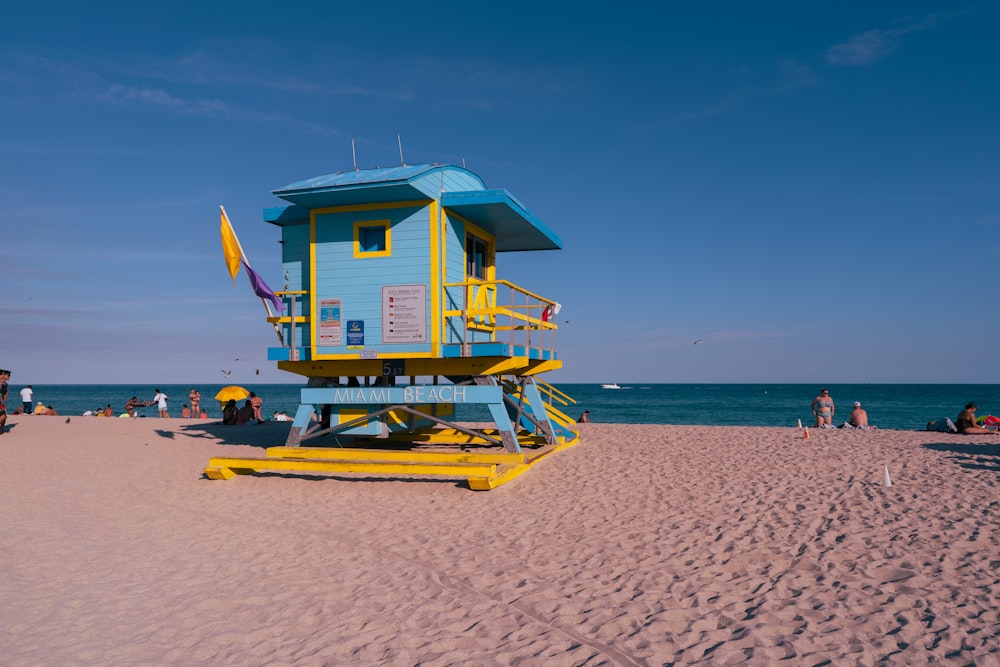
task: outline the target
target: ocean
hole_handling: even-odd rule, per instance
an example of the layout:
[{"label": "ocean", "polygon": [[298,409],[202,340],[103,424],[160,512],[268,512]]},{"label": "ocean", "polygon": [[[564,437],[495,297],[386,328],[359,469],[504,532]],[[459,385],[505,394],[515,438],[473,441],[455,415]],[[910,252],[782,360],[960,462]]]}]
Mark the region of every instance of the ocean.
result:
[{"label": "ocean", "polygon": [[[592,422],[640,424],[779,426],[814,425],[810,404],[821,388],[817,385],[789,384],[637,384],[622,384],[622,389],[603,389],[597,384],[561,384],[555,386],[576,400],[575,404],[557,407],[574,417],[589,409]],[[854,401],[860,401],[869,414],[870,423],[887,429],[922,430],[930,420],[945,417],[954,419],[967,402],[976,402],[979,406],[978,416],[1000,415],[1000,385],[972,384],[826,384],[836,405],[835,425],[845,422]],[[62,415],[78,415],[110,404],[117,415],[123,412],[125,402],[134,395],[141,400],[152,399],[155,385],[34,385],[34,400],[53,406]],[[244,385],[264,399],[264,414],[282,411],[295,415],[301,385],[285,384]],[[188,402],[189,385],[158,385],[169,397],[169,409],[171,417],[180,417],[182,405]],[[221,419],[220,405],[212,398],[224,385],[197,385],[210,418]],[[475,406],[458,406],[456,418],[460,421],[488,421],[488,412]],[[20,384],[10,384],[9,413],[20,405]],[[157,418],[156,406],[139,409],[140,416]]]}]

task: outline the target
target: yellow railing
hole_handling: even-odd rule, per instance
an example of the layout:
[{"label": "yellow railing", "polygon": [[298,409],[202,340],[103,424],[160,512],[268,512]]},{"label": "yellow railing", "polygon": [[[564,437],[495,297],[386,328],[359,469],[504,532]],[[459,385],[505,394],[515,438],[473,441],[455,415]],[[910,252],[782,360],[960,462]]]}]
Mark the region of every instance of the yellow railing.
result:
[{"label": "yellow railing", "polygon": [[[445,284],[443,319],[445,327],[445,344],[462,344],[462,356],[471,356],[469,346],[478,342],[498,342],[521,346],[527,349],[548,350],[555,357],[555,333],[558,328],[553,310],[557,306],[555,302],[523,289],[507,280],[475,281]],[[309,325],[310,315],[298,314],[300,297],[308,295],[308,291],[279,291],[277,295],[284,298],[289,307],[287,315],[268,317],[267,321],[277,326],[288,325],[289,339],[281,345],[292,350],[293,357],[297,358],[296,325]],[[549,308],[549,316],[544,315]]]},{"label": "yellow railing", "polygon": [[[462,282],[445,284],[445,307],[443,314],[446,330],[446,343],[460,343],[463,347],[463,356],[468,355],[469,345],[478,342],[504,342],[530,349],[549,350],[555,356],[555,332],[558,328],[552,310],[557,306],[556,302],[526,290],[506,280],[473,280]],[[549,316],[544,315],[548,308]]]}]

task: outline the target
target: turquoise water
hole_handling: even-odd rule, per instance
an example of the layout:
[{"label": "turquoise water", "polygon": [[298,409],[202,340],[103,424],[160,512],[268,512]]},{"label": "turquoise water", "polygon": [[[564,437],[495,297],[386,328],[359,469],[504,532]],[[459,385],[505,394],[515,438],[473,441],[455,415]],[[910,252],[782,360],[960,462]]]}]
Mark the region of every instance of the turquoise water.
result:
[{"label": "turquoise water", "polygon": [[[817,385],[787,384],[624,384],[620,390],[606,390],[595,384],[566,384],[556,386],[577,400],[576,405],[558,407],[576,418],[584,409],[590,410],[593,422],[647,424],[794,426],[800,418],[804,426],[814,423],[809,406],[821,387]],[[854,401],[860,401],[868,412],[871,423],[882,428],[913,430],[923,429],[929,420],[944,417],[954,419],[965,404],[973,400],[980,406],[979,415],[1000,414],[1000,385],[841,384],[827,385],[836,404],[835,423],[843,423]],[[155,385],[34,385],[34,398],[54,407],[62,414],[75,415],[111,404],[117,414],[122,412],[124,404],[133,394],[142,400],[152,399]],[[300,385],[280,384],[245,385],[263,398],[265,415],[282,410],[293,415],[297,407]],[[159,385],[168,396],[171,417],[179,417],[191,386]],[[224,385],[197,385],[210,418],[221,419],[219,404],[211,398]],[[486,411],[469,406],[458,406],[457,420],[482,421],[489,419]],[[23,385],[11,384],[8,408],[11,413],[20,403],[19,391]],[[157,417],[155,405],[139,410],[142,416]]]}]

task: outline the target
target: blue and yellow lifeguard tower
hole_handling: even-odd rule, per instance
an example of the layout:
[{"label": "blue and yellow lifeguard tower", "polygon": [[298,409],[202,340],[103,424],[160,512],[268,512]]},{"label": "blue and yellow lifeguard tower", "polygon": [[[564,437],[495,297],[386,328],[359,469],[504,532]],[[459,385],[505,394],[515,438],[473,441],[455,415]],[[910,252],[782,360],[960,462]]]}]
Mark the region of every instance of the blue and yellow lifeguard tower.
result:
[{"label": "blue and yellow lifeguard tower", "polygon": [[[282,344],[267,351],[280,369],[309,378],[284,447],[268,448],[266,459],[212,459],[205,473],[212,478],[227,478],[239,473],[266,470],[411,476],[424,475],[466,478],[473,489],[490,489],[524,472],[543,457],[578,440],[572,419],[556,407],[573,401],[537,376],[562,367],[555,345],[557,303],[499,277],[495,260],[499,253],[561,249],[561,239],[506,190],[487,189],[479,175],[458,166],[426,164],[341,172],[297,182],[273,192],[290,204],[264,210],[264,220],[282,228],[284,288],[278,293],[286,307],[281,316],[268,318],[279,330]],[[487,423],[456,423],[456,406],[479,405],[491,418]]]}]

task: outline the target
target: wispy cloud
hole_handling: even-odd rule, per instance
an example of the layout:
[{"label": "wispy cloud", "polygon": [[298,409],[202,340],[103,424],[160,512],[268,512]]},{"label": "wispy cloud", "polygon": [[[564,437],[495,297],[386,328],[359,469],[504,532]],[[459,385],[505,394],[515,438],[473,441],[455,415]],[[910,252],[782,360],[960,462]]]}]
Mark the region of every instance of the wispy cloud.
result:
[{"label": "wispy cloud", "polygon": [[932,13],[920,19],[906,17],[898,20],[889,28],[868,30],[844,42],[835,45],[826,50],[825,61],[832,66],[867,67],[887,57],[899,49],[906,35],[931,29],[943,21],[958,14],[945,15]]},{"label": "wispy cloud", "polygon": [[765,80],[758,83],[747,83],[730,90],[722,92],[718,98],[699,108],[671,113],[661,120],[651,124],[637,126],[644,130],[655,129],[665,125],[685,124],[723,115],[739,109],[751,103],[754,99],[785,95],[800,90],[817,86],[821,82],[814,70],[804,63],[794,58],[785,58],[777,61],[777,72],[770,71]]},{"label": "wispy cloud", "polygon": [[103,104],[122,105],[135,105],[153,107],[180,115],[222,118],[295,127],[309,133],[325,136],[338,136],[342,133],[337,128],[283,113],[271,113],[240,107],[216,97],[194,97],[173,92],[161,86],[113,81],[94,71],[81,68],[71,64],[36,56],[24,56],[21,62],[48,71],[59,77],[72,94]]}]

